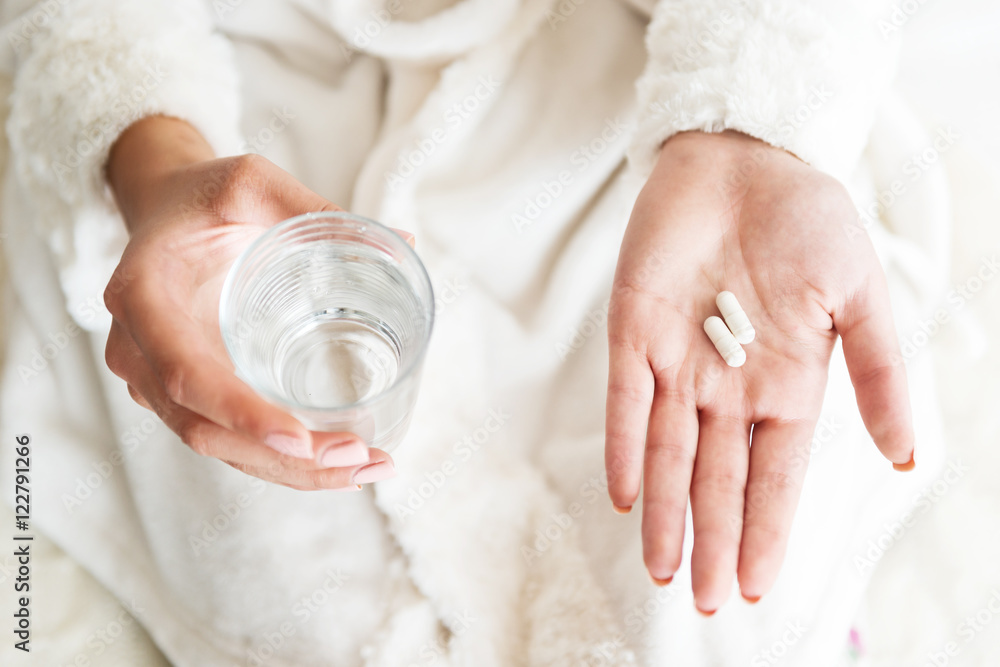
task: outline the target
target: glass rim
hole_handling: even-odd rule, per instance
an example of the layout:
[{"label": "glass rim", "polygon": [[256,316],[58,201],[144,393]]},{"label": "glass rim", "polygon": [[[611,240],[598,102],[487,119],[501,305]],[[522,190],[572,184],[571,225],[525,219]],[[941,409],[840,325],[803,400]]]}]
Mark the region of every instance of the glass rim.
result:
[{"label": "glass rim", "polygon": [[225,349],[235,369],[236,364],[226,331],[232,328],[226,313],[231,307],[236,277],[251,258],[267,243],[289,229],[306,222],[346,222],[365,227],[372,227],[387,236],[394,248],[415,264],[420,282],[426,287],[428,302],[426,309],[428,313],[427,328],[412,359],[386,388],[374,395],[347,405],[328,407],[312,406],[291,402],[269,390],[252,384],[238,375],[236,376],[254,391],[271,402],[292,412],[309,413],[324,413],[345,411],[366,408],[384,399],[395,391],[420,369],[428,348],[435,321],[436,309],[433,285],[424,264],[414,249],[398,234],[387,225],[365,217],[343,211],[321,211],[306,213],[283,220],[270,227],[240,252],[230,267],[222,287],[219,308],[219,326]]}]

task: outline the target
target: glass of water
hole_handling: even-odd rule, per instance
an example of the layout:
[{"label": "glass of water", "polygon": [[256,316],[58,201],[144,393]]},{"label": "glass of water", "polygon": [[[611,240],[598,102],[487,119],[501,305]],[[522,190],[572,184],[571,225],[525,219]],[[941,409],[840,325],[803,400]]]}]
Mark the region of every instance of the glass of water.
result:
[{"label": "glass of water", "polygon": [[408,427],[419,384],[422,364],[433,324],[434,300],[430,277],[416,254],[398,234],[377,222],[342,212],[321,212],[294,217],[271,228],[244,251],[231,268],[224,285],[220,305],[220,323],[223,339],[238,376],[267,400],[289,411],[310,430],[354,432],[372,446],[388,451],[400,442]]}]

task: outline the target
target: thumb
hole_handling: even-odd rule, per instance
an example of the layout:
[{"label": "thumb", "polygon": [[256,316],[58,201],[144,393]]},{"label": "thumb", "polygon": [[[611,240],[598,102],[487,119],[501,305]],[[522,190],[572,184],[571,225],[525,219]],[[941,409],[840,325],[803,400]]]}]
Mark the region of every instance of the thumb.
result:
[{"label": "thumb", "polygon": [[342,211],[342,208],[320,196],[304,185],[287,172],[282,169],[275,167],[268,176],[265,193],[265,204],[275,223],[293,217],[311,212]]},{"label": "thumb", "polygon": [[905,368],[895,329],[886,279],[881,270],[876,270],[864,287],[849,298],[840,311],[833,314],[834,326],[842,337],[845,356],[860,413],[866,427],[882,454],[891,461],[897,470],[909,470],[913,468],[914,436]]},{"label": "thumb", "polygon": [[[283,170],[278,169],[275,177],[269,180],[267,198],[276,222],[307,213],[318,212],[343,211],[344,209],[329,201],[314,192]],[[415,245],[415,238],[413,234],[404,230],[393,228],[391,229],[413,248]]]}]

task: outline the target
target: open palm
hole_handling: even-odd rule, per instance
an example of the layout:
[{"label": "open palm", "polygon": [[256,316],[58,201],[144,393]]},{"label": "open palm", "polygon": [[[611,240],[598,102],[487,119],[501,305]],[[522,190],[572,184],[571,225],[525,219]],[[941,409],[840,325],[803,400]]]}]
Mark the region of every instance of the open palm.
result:
[{"label": "open palm", "polygon": [[[692,576],[696,606],[711,614],[726,600],[736,573],[743,596],[754,602],[771,587],[779,571],[806,467],[810,441],[820,412],[830,358],[837,335],[841,335],[861,414],[881,453],[903,469],[912,461],[913,440],[904,368],[891,362],[898,350],[884,275],[867,235],[857,233],[856,212],[842,185],[782,151],[735,132],[711,135],[694,132],[677,135],[664,145],[657,165],[636,204],[621,250],[609,315],[610,360],[606,458],[611,499],[623,511],[633,505],[643,487],[642,532],[646,567],[658,583],[668,582],[680,567],[687,501],[690,495],[694,533]],[[706,317],[718,314],[714,297],[724,289],[735,293],[757,331],[756,339],[745,347],[747,362],[740,368],[728,367],[702,329]]]}]

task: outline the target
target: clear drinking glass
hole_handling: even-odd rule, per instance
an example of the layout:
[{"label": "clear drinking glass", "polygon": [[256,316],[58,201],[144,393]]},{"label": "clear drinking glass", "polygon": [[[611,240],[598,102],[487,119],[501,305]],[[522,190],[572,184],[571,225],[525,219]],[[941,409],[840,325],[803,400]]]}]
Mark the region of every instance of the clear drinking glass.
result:
[{"label": "clear drinking glass", "polygon": [[389,450],[399,443],[408,427],[419,384],[422,364],[433,324],[434,300],[430,279],[417,255],[398,234],[377,222],[342,212],[321,212],[294,217],[271,228],[242,253],[231,268],[224,285],[220,305],[220,325],[225,345],[238,375],[267,400],[289,411],[312,431],[352,431],[374,447]]}]

